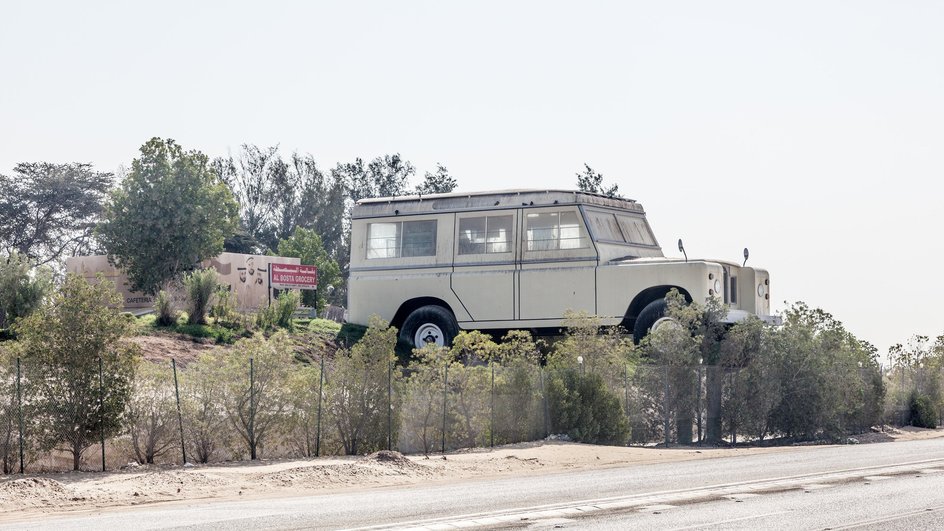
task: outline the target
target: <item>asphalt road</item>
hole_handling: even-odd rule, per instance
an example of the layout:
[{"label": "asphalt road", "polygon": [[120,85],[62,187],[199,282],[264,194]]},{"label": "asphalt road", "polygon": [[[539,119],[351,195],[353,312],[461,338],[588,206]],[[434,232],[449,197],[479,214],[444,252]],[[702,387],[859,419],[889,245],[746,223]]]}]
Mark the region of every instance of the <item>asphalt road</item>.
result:
[{"label": "asphalt road", "polygon": [[165,529],[179,527],[236,530],[246,529],[447,528],[474,526],[523,528],[528,527],[672,529],[731,528],[809,529],[838,528],[846,524],[887,529],[944,528],[944,438],[920,441],[822,448],[800,448],[790,452],[541,475],[356,491],[292,498],[218,502],[176,503],[14,523],[0,528],[35,529]]}]

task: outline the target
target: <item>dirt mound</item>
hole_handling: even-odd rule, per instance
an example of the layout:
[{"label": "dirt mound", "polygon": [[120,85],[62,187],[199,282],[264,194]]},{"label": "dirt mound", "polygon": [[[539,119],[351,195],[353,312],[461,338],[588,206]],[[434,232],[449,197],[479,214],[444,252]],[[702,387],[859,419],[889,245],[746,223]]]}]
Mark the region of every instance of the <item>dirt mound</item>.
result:
[{"label": "dirt mound", "polygon": [[364,462],[387,463],[399,466],[410,466],[415,464],[402,454],[396,451],[382,450],[361,458],[363,463]]},{"label": "dirt mound", "polygon": [[146,360],[153,362],[169,362],[172,358],[176,359],[179,366],[185,366],[190,362],[195,360],[201,353],[214,348],[214,345],[195,341],[189,336],[156,333],[152,335],[135,336],[129,339],[140,347],[142,356]]},{"label": "dirt mound", "polygon": [[197,472],[183,471],[161,471],[159,472],[147,472],[131,475],[114,482],[134,485],[141,495],[173,493],[178,493],[186,490],[197,491],[204,489],[214,489],[230,485],[230,480]]},{"label": "dirt mound", "polygon": [[0,502],[4,505],[28,506],[43,505],[68,500],[73,497],[63,484],[55,480],[47,478],[35,477],[13,479],[0,483]]}]

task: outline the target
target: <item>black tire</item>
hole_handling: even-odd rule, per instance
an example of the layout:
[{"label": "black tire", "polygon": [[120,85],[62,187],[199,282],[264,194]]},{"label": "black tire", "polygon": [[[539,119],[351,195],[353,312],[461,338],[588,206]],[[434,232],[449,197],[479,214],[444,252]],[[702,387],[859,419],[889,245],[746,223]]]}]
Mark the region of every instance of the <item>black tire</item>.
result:
[{"label": "black tire", "polygon": [[637,345],[649,332],[652,326],[661,318],[665,316],[667,308],[666,300],[663,297],[649,303],[640,313],[636,319],[633,329],[633,339]]},{"label": "black tire", "polygon": [[443,307],[434,305],[428,305],[419,308],[410,313],[402,325],[399,335],[400,339],[415,348],[421,348],[425,343],[417,345],[414,340],[417,332],[426,325],[436,326],[442,334],[443,346],[451,346],[453,340],[458,334],[458,325],[452,313]]}]

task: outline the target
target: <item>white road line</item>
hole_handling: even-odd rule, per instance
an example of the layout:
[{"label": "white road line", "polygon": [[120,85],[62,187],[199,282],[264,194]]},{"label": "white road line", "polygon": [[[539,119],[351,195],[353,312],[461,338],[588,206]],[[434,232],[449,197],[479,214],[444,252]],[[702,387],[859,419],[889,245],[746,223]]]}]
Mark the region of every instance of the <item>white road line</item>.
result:
[{"label": "white road line", "polygon": [[683,531],[721,525],[754,519],[762,518],[789,513],[789,511],[779,511],[764,514],[754,515],[719,521],[700,524],[679,528],[675,528],[671,531]]}]

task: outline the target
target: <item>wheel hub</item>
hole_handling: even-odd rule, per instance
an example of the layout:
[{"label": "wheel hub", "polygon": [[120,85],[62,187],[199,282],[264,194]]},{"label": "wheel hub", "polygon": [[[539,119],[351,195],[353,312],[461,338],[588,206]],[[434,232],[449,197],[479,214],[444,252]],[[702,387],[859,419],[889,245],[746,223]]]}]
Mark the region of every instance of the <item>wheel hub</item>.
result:
[{"label": "wheel hub", "polygon": [[445,345],[444,334],[438,325],[431,323],[424,323],[418,327],[416,332],[414,335],[414,344],[417,348],[421,348],[422,346],[431,344],[440,347],[444,347]]}]

